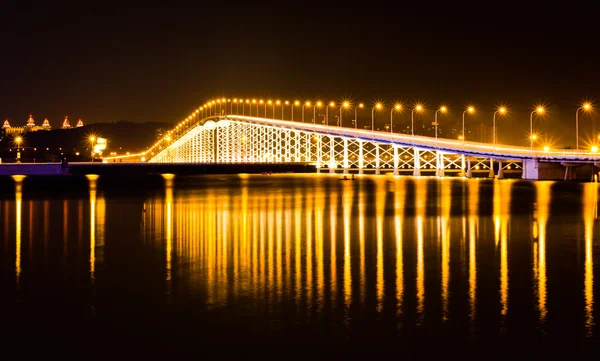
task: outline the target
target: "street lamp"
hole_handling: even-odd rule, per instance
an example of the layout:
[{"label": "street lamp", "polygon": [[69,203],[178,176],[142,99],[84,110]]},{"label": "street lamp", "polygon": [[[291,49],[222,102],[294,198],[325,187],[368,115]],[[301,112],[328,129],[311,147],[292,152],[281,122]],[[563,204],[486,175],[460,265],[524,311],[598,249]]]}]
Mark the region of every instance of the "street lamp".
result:
[{"label": "street lamp", "polygon": [[390,116],[390,133],[393,133],[393,112],[395,111],[400,112],[402,109],[402,104],[398,103],[391,109]]},{"label": "street lamp", "polygon": [[302,122],[304,122],[304,109],[305,107],[309,107],[311,106],[311,102],[310,101],[306,101],[302,106]]},{"label": "street lamp", "polygon": [[350,103],[348,101],[344,101],[341,105],[340,108],[339,127],[342,127],[342,110],[350,107]]},{"label": "street lamp", "polygon": [[328,108],[330,107],[334,107],[335,105],[335,104],[332,100],[326,107],[326,125],[330,125],[328,123]]},{"label": "street lamp", "polygon": [[92,150],[91,151],[91,155],[92,163],[94,160],[94,144],[96,140],[96,137],[94,136],[90,136],[89,138],[89,142],[90,140]]},{"label": "street lamp", "polygon": [[475,110],[474,106],[468,106],[466,110],[462,112],[462,142],[464,147],[465,139],[465,114],[467,113],[472,114],[476,111]]},{"label": "street lamp", "polygon": [[543,114],[545,110],[543,106],[537,106],[535,110],[531,112],[530,117],[530,150],[533,150],[533,141],[537,138],[533,133],[533,116],[536,112],[539,115]]},{"label": "street lamp", "polygon": [[357,116],[357,112],[358,108],[364,108],[364,104],[363,103],[359,103],[361,104],[357,104],[359,105],[355,107],[355,120],[354,118],[355,125],[355,129],[357,129],[357,122],[358,124]]},{"label": "street lamp", "polygon": [[291,108],[291,119],[293,122],[294,118],[294,106],[300,106],[300,102],[297,100],[295,101],[294,102],[294,103]]},{"label": "street lamp", "polygon": [[497,139],[496,120],[496,114],[504,115],[507,111],[507,109],[505,106],[501,106],[494,112],[493,117],[493,141],[494,149],[496,146]]},{"label": "street lamp", "polygon": [[[286,100],[286,101],[282,103],[281,107],[282,113],[282,120],[284,120],[284,104],[287,105],[289,105],[289,101]],[[293,112],[293,107],[292,110]]]},{"label": "street lamp", "polygon": [[437,141],[438,135],[438,127],[437,116],[438,112],[445,113],[447,112],[447,108],[446,106],[442,106],[435,112],[434,116],[435,130],[435,137]]},{"label": "street lamp", "polygon": [[323,104],[321,101],[317,101],[317,102],[314,108],[313,109],[313,124],[317,123],[316,122],[316,107],[321,108]]},{"label": "street lamp", "polygon": [[383,104],[379,102],[374,105],[376,106],[372,108],[372,125],[371,130],[374,131],[375,131],[374,126],[374,113],[375,109],[380,110],[383,108]]},{"label": "street lamp", "polygon": [[423,110],[423,106],[420,104],[416,104],[414,108],[412,109],[411,114],[411,136],[414,137],[414,112],[420,112]]},{"label": "street lamp", "polygon": [[[280,105],[282,104],[280,100],[276,100],[273,104],[273,119],[275,119],[275,105]],[[282,113],[283,111],[283,105],[282,107]]]},{"label": "street lamp", "polygon": [[237,104],[236,105],[236,114],[239,115],[239,105],[238,100],[239,99],[235,98],[233,99],[233,103]]},{"label": "street lamp", "polygon": [[[273,103],[273,101],[272,100],[268,100],[267,103],[268,105],[272,105]],[[266,103],[265,105],[265,119],[266,117]],[[274,118],[274,104],[273,106],[273,120]]]},{"label": "street lamp", "polygon": [[[259,105],[260,105],[263,105],[264,101],[261,99],[257,102],[260,104],[256,106],[258,107],[257,108],[257,118],[259,115],[258,109]],[[265,107],[265,113],[264,117],[266,118],[266,104]]]},{"label": "street lamp", "polygon": [[576,114],[576,148],[578,152],[579,150],[579,132],[578,119],[578,115],[580,110],[588,111],[592,109],[592,104],[589,102],[585,102],[582,106],[577,109]]},{"label": "street lamp", "polygon": [[21,144],[23,139],[22,138],[21,136],[17,136],[14,141],[16,143],[17,147],[17,158],[16,163],[21,163],[20,160],[20,144]]},{"label": "street lamp", "polygon": [[[258,118],[258,103],[256,99],[252,99],[252,104],[256,104],[256,115]],[[250,117],[251,115],[251,109],[250,111]]]}]

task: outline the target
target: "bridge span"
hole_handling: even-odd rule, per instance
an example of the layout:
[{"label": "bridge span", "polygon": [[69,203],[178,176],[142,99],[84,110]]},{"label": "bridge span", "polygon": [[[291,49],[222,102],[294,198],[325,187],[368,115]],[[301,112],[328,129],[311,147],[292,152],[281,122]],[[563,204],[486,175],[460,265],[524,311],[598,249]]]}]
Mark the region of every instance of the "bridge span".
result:
[{"label": "bridge span", "polygon": [[105,162],[193,163],[204,164],[293,163],[314,164],[318,172],[372,174],[391,173],[395,175],[457,175],[470,177],[475,174],[502,178],[508,173],[519,173],[523,179],[574,179],[591,180],[596,179],[600,160],[600,153],[557,149],[552,150],[421,136],[318,124],[238,115],[210,116],[196,121],[184,121],[146,151],[136,154],[103,158]]}]

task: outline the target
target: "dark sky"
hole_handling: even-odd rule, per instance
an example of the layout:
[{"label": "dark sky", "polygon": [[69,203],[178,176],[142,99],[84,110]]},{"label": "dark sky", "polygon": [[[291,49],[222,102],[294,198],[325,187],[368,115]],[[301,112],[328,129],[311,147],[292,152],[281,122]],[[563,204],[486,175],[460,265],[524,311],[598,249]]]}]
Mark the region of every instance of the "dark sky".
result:
[{"label": "dark sky", "polygon": [[[548,121],[571,127],[578,104],[584,98],[599,99],[600,61],[598,16],[594,9],[543,4],[537,5],[503,6],[501,2],[482,2],[480,7],[461,8],[450,2],[443,6],[419,5],[415,2],[362,2],[335,4],[296,2],[262,5],[254,3],[204,2],[194,5],[124,5],[116,3],[82,2],[66,6],[51,2],[38,6],[7,2],[0,8],[0,115],[20,123],[32,112],[37,119],[47,117],[56,124],[66,115],[89,122],[134,121],[176,121],[214,95],[225,96],[338,99],[350,97],[370,104],[374,99],[414,101],[423,99],[430,109],[443,102],[448,104],[457,120],[465,103],[477,103],[480,117],[491,122],[489,111],[499,102],[507,103],[512,107],[511,126],[528,128],[530,107],[541,101],[550,106]],[[581,118],[585,124],[596,122],[595,115]]]}]

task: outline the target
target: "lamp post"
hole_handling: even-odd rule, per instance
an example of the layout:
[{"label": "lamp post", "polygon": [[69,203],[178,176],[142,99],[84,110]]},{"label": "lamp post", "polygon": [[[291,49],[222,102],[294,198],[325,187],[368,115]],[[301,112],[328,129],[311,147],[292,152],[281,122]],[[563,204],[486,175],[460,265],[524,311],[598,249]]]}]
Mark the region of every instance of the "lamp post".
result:
[{"label": "lamp post", "polygon": [[342,110],[350,107],[350,103],[348,101],[344,101],[341,105],[340,108],[340,112],[339,123],[340,121],[339,127],[342,127]]},{"label": "lamp post", "polygon": [[358,121],[357,116],[357,112],[358,108],[362,108],[361,109],[365,106],[363,105],[365,104],[361,103],[359,105],[355,107],[355,120],[354,118],[355,125],[355,129],[357,129],[357,125]]},{"label": "lamp post", "polygon": [[304,122],[304,109],[305,107],[309,107],[311,106],[311,102],[310,101],[306,101],[302,106],[302,122]]},{"label": "lamp post", "polygon": [[507,107],[501,106],[494,112],[493,117],[493,145],[495,149],[497,141],[496,121],[496,114],[500,114],[502,115],[506,114],[507,110],[506,108]]},{"label": "lamp post", "polygon": [[[252,99],[252,104],[256,104],[256,115],[254,115],[258,117],[258,103],[256,99]],[[250,112],[250,117],[251,115],[251,110]]]},{"label": "lamp post", "polygon": [[317,107],[320,108],[322,107],[322,103],[321,101],[317,101],[317,102],[314,108],[313,109],[313,124],[317,123],[316,122],[316,109]]},{"label": "lamp post", "polygon": [[335,104],[332,100],[326,107],[326,125],[329,125],[328,118],[328,108],[330,107],[334,107],[335,105]]},{"label": "lamp post", "polygon": [[91,151],[91,157],[92,163],[94,160],[94,144],[96,140],[96,137],[94,136],[90,136],[89,138],[89,142],[90,140],[92,150]]},{"label": "lamp post", "polygon": [[589,111],[592,107],[591,103],[589,102],[585,102],[582,106],[577,109],[576,114],[576,150],[579,151],[579,132],[578,119],[578,115],[580,110]]},{"label": "lamp post", "polygon": [[300,102],[297,100],[295,101],[294,102],[294,103],[291,108],[291,119],[293,122],[294,118],[294,106],[300,106]]},{"label": "lamp post", "polygon": [[[264,102],[261,98],[258,102],[257,109],[257,118],[259,115],[259,105],[263,105],[264,103]],[[265,118],[266,116],[266,108],[265,110]]]},{"label": "lamp post", "polygon": [[282,120],[284,120],[284,104],[287,105],[289,105],[289,101],[286,100],[284,103],[283,101],[281,105],[282,115]]},{"label": "lamp post", "polygon": [[[274,104],[272,100],[268,100],[266,104],[265,105],[265,118],[267,117],[266,114],[266,108],[267,104],[269,105],[273,105],[273,110],[274,108]],[[274,117],[274,109],[273,111],[273,119]]]},{"label": "lamp post", "polygon": [[17,136],[15,139],[15,142],[17,146],[17,158],[16,163],[21,163],[20,158],[20,145],[22,142],[22,138],[21,136]]},{"label": "lamp post", "polygon": [[537,106],[535,110],[531,112],[530,117],[530,150],[533,150],[533,141],[536,137],[533,133],[533,116],[536,112],[539,116],[540,115],[546,110],[541,106]]},{"label": "lamp post", "polygon": [[239,99],[235,98],[233,99],[233,103],[237,104],[236,105],[236,115],[239,115],[239,105],[238,100]]},{"label": "lamp post", "polygon": [[470,113],[471,114],[475,112],[475,108],[473,106],[469,106],[462,114],[462,143],[464,147],[465,139],[465,115],[466,113]]},{"label": "lamp post", "polygon": [[411,136],[414,137],[414,112],[420,112],[423,110],[423,106],[420,104],[416,104],[414,108],[412,109],[411,114]]},{"label": "lamp post", "polygon": [[395,111],[400,112],[402,109],[402,104],[398,103],[391,109],[390,116],[390,133],[393,133],[393,112]]},{"label": "lamp post", "polygon": [[442,106],[435,112],[434,116],[435,130],[435,138],[437,142],[438,134],[438,125],[437,116],[438,112],[446,113],[447,109],[447,107],[446,106]]},{"label": "lamp post", "polygon": [[375,109],[380,110],[382,109],[383,105],[383,104],[379,102],[375,104],[375,105],[372,109],[372,125],[371,130],[374,131],[375,131],[374,126],[374,113]]}]

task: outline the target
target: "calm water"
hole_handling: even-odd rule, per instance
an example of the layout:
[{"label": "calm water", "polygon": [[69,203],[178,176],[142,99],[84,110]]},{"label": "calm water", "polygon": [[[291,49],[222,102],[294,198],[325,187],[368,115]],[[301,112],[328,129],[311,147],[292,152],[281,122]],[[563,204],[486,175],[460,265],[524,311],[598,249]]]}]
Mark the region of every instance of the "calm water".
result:
[{"label": "calm water", "polygon": [[[256,344],[278,343],[323,345],[335,343],[340,351],[351,349],[427,352],[486,346],[488,354],[521,348],[545,350],[557,345],[580,350],[592,348],[599,334],[597,297],[600,256],[596,183],[531,182],[505,180],[369,177],[340,182],[339,176],[305,175],[182,177],[119,187],[118,183],[84,178],[64,181],[26,179],[20,184],[4,179],[0,201],[1,315],[6,342],[24,349],[116,351],[196,351],[201,343]],[[313,349],[294,346],[285,350],[287,357]]]}]

